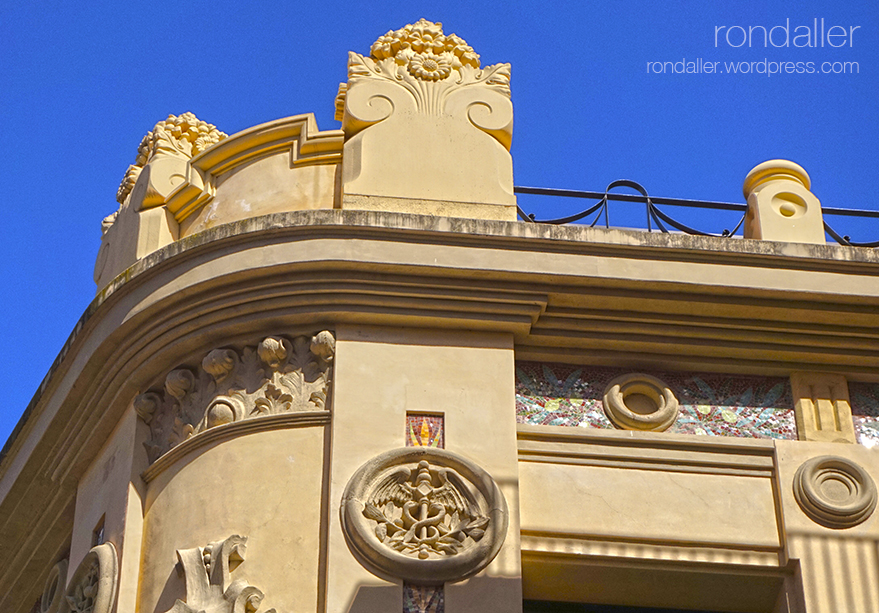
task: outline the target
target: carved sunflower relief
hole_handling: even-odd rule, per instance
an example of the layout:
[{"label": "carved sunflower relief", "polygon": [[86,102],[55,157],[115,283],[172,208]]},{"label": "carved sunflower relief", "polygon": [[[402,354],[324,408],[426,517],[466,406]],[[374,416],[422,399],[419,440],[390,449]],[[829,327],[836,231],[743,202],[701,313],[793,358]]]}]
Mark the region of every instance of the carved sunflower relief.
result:
[{"label": "carved sunflower relief", "polygon": [[481,570],[496,556],[505,537],[508,521],[506,503],[494,480],[483,470],[468,460],[451,452],[432,448],[407,448],[382,454],[360,468],[349,481],[342,500],[342,523],[346,538],[366,567],[377,574],[425,584],[459,581]]}]

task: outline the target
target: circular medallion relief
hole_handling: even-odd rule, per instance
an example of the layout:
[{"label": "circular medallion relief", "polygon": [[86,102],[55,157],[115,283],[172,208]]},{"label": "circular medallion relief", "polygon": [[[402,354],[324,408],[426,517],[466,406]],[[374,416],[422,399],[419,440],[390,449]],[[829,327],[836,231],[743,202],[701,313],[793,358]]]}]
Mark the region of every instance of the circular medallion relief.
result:
[{"label": "circular medallion relief", "polygon": [[490,475],[470,461],[454,453],[434,448],[412,447],[381,454],[365,464],[349,480],[343,496],[341,510],[342,527],[347,541],[365,567],[378,574],[427,585],[458,581],[473,575],[490,563],[499,551],[507,532],[508,514],[505,499]]},{"label": "circular medallion relief", "polygon": [[863,523],[873,512],[877,503],[877,490],[874,482],[870,476],[862,467],[847,459],[834,456],[823,456],[807,460],[795,473],[793,488],[796,500],[802,509],[813,521],[831,528],[847,528]]},{"label": "circular medallion relief", "polygon": [[67,585],[66,598],[71,613],[110,613],[116,597],[118,574],[117,552],[114,545],[110,542],[106,542],[91,549],[79,565]]},{"label": "circular medallion relief", "polygon": [[68,567],[67,559],[60,561],[51,569],[44,586],[44,590],[41,597],[39,609],[40,613],[58,613],[62,608],[66,601],[64,591]]},{"label": "circular medallion relief", "polygon": [[603,398],[603,405],[606,416],[620,429],[661,431],[669,428],[678,416],[678,401],[667,385],[657,378],[644,374],[635,373],[621,376],[614,379],[607,385]]}]

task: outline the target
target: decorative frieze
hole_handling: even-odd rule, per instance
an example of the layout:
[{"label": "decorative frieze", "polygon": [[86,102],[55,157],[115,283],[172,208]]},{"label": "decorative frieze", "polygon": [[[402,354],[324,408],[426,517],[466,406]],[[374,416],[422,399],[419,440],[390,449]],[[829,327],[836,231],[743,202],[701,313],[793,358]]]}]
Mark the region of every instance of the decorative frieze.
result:
[{"label": "decorative frieze", "polygon": [[[678,414],[666,431],[673,433],[759,438],[797,439],[797,432],[790,383],[788,378],[729,375],[706,373],[651,372],[650,376],[662,382],[678,401]],[[615,409],[606,407],[605,392],[610,391],[612,381],[627,374],[622,369],[519,361],[516,365],[516,393],[517,421],[525,424],[585,427],[608,429],[619,426],[607,416]],[[655,395],[630,395],[628,399],[632,413],[645,412],[655,415],[665,395],[657,386]],[[608,394],[608,400],[616,399],[616,394]]]},{"label": "decorative frieze", "polygon": [[[186,601],[177,600],[174,605],[167,613],[256,613],[264,597],[263,592],[241,579],[232,580],[232,574],[244,560],[247,538],[242,536],[232,535],[224,540],[211,543],[203,547],[177,550],[177,555],[185,577],[186,593]],[[275,613],[275,609],[269,609],[264,613]]]},{"label": "decorative frieze", "polygon": [[508,521],[506,502],[494,481],[485,471],[457,454],[429,447],[410,447],[385,453],[368,462],[352,476],[345,490],[341,508],[343,528],[349,544],[360,553],[370,569],[382,576],[400,578],[417,585],[434,585],[461,580],[481,570],[495,557],[505,537]]},{"label": "decorative frieze", "polygon": [[205,356],[199,369],[179,368],[167,373],[162,390],[150,391],[140,395],[134,401],[134,407],[140,417],[150,426],[151,438],[145,445],[151,463],[183,441],[205,430],[232,422],[289,412],[326,410],[336,341],[330,331],[322,331],[312,336],[297,336],[291,340],[284,337],[267,337],[255,347],[246,347],[240,351],[229,348],[214,349]]},{"label": "decorative frieze", "polygon": [[795,474],[793,488],[796,500],[802,509],[813,521],[830,528],[840,529],[855,526],[865,521],[873,512],[877,504],[877,491],[875,483],[866,470],[859,465],[845,458],[834,456],[823,456],[807,460]]}]

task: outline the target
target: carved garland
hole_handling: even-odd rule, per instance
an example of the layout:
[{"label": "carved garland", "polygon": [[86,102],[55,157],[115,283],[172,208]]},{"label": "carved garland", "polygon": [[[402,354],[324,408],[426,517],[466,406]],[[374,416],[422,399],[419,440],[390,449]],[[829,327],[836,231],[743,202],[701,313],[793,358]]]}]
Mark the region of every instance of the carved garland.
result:
[{"label": "carved garland", "polygon": [[[186,601],[177,600],[168,613],[256,613],[264,597],[263,592],[241,579],[232,580],[231,575],[245,559],[247,537],[233,535],[222,541],[211,543],[206,546],[189,549],[177,550],[177,555],[185,576],[186,590]],[[264,613],[275,613],[275,609],[269,609]]]},{"label": "carved garland", "polygon": [[433,448],[419,447],[391,451],[378,456],[359,469],[351,478],[343,496],[341,510],[343,528],[346,538],[366,567],[379,575],[400,578],[423,586],[463,580],[487,566],[498,552],[505,538],[508,522],[508,513],[504,498],[491,476],[470,461],[450,452]]},{"label": "carved garland", "polygon": [[298,336],[292,340],[282,337],[268,337],[255,347],[246,347],[241,351],[225,348],[215,349],[206,355],[197,371],[186,368],[175,369],[166,375],[163,391],[152,391],[139,395],[134,401],[134,407],[140,417],[150,426],[151,438],[145,445],[151,463],[168,451],[190,437],[218,425],[275,414],[300,411],[326,410],[336,341],[330,331],[322,331],[313,336]]}]

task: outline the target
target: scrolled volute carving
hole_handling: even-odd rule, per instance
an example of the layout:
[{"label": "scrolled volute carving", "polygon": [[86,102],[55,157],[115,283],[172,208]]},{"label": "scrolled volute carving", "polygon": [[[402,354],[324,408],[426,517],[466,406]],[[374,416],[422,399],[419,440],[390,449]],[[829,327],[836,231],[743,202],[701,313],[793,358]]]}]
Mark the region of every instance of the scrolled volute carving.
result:
[{"label": "scrolled volute carving", "polygon": [[288,412],[326,410],[335,348],[335,339],[330,331],[322,331],[312,336],[300,336],[290,339],[279,336],[266,337],[256,347],[246,347],[240,351],[230,348],[218,348],[207,353],[198,369],[180,368],[170,371],[165,378],[161,390],[151,390],[134,398],[134,408],[143,421],[150,426],[151,438],[145,445],[151,462],[185,440],[208,429],[241,420]]},{"label": "scrolled volute carving", "polygon": [[794,478],[793,489],[796,500],[803,511],[815,522],[830,528],[840,529],[853,527],[865,521],[875,510],[877,503],[877,489],[874,481],[867,471],[857,464],[845,458],[834,456],[822,456],[806,461],[797,471]]},{"label": "scrolled volute carving", "polygon": [[77,568],[67,586],[65,595],[66,607],[62,611],[73,613],[110,613],[115,601],[118,584],[118,561],[115,547],[112,543],[108,542],[92,548]]},{"label": "scrolled volute carving", "polygon": [[[174,605],[167,613],[256,613],[265,596],[259,589],[249,584],[244,579],[232,579],[232,573],[244,562],[247,538],[233,534],[225,540],[211,543],[205,546],[189,549],[177,550],[179,564],[185,576],[186,594],[186,601],[177,600]],[[264,613],[275,613],[275,609],[269,609]]]},{"label": "scrolled volute carving", "polygon": [[[372,46],[369,57],[349,52],[348,83],[341,87],[336,101],[337,119],[342,121],[347,137],[404,109],[415,113],[435,116],[460,114],[478,128],[494,136],[509,150],[512,131],[512,106],[510,102],[510,64],[495,64],[481,69],[479,55],[456,34],[444,35],[441,23],[422,20],[381,36]],[[454,97],[464,91],[468,92],[463,101],[453,102]],[[361,91],[358,84],[369,82],[372,86]],[[470,112],[474,104],[480,105],[481,109]],[[383,88],[378,81],[384,81],[388,86]],[[494,115],[490,121],[486,115]]]},{"label": "scrolled volute carving", "polygon": [[426,585],[464,580],[488,565],[498,552],[505,538],[508,522],[507,503],[494,481],[486,472],[465,458],[444,450],[420,447],[391,451],[374,458],[352,476],[343,495],[341,511],[343,529],[347,540],[365,566],[380,576],[388,576]]}]

